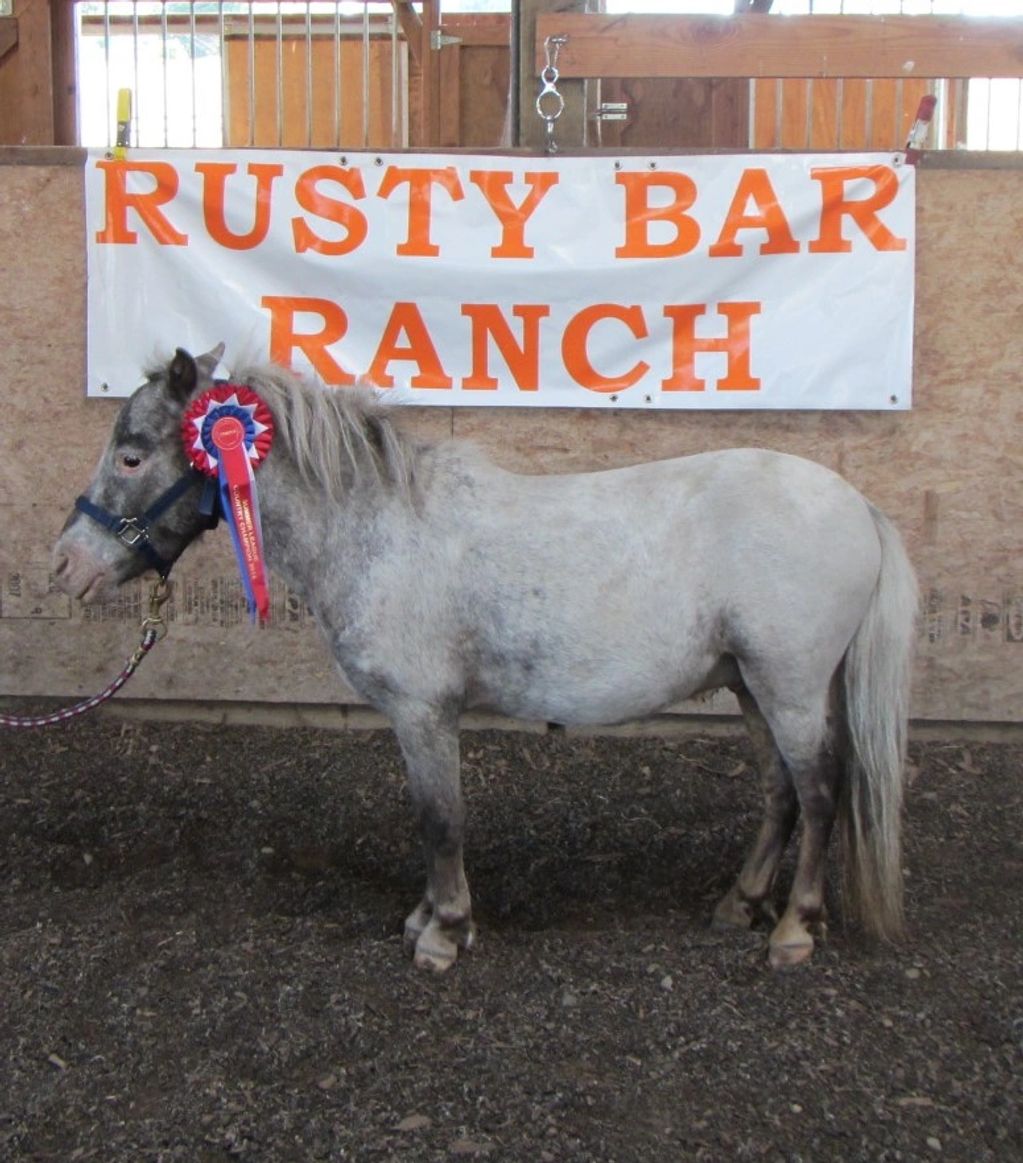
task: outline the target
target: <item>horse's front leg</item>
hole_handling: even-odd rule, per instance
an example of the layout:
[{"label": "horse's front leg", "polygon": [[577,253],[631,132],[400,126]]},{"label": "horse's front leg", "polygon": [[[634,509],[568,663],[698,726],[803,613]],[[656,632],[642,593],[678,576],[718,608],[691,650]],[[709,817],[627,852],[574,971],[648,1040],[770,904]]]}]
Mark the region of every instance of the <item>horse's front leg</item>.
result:
[{"label": "horse's front leg", "polygon": [[405,760],[411,796],[424,850],[427,871],[426,892],[421,902],[405,921],[405,943],[418,967],[442,972],[455,963],[460,948],[467,949],[474,943],[475,930],[471,917],[471,898],[463,867],[464,808],[460,784],[458,726],[457,713],[419,705],[403,706],[392,712],[391,719]]}]

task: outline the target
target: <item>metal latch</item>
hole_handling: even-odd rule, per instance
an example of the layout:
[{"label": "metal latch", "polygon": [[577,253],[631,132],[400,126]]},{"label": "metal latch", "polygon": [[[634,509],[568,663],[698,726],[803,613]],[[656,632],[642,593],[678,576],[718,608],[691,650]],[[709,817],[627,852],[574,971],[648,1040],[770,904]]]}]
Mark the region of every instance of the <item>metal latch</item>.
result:
[{"label": "metal latch", "polygon": [[628,106],[627,102],[601,102],[593,116],[595,120],[602,121],[623,121],[628,119]]}]

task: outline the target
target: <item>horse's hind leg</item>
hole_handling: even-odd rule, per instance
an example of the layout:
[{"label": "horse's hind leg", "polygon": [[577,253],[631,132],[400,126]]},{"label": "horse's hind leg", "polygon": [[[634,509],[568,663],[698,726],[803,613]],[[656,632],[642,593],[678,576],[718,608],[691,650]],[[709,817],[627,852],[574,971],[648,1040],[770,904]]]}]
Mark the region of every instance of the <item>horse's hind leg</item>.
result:
[{"label": "horse's hind leg", "polygon": [[392,722],[405,760],[410,791],[423,845],[427,871],[426,895],[405,922],[405,941],[418,967],[444,971],[455,962],[459,948],[469,948],[474,940],[470,895],[463,867],[464,811],[460,783],[457,716],[431,707],[402,707],[391,713]]},{"label": "horse's hind leg", "polygon": [[775,969],[793,966],[810,959],[814,945],[813,929],[825,926],[824,874],[827,849],[836,813],[839,767],[829,735],[827,719],[827,690],[816,695],[805,692],[803,698],[773,698],[770,686],[757,687],[744,675],[756,699],[795,791],[802,819],[796,870],[785,911],[769,938],[769,962]]},{"label": "horse's hind leg", "polygon": [[762,781],[764,801],[764,814],[757,838],[734,885],[716,907],[713,920],[714,926],[736,926],[748,928],[762,915],[777,923],[777,916],[770,898],[781,858],[798,816],[798,800],[791,777],[779,752],[768,724],[751,694],[743,685],[736,693],[751,740]]},{"label": "horse's hind leg", "polygon": [[825,736],[816,744],[795,753],[789,763],[800,804],[802,821],[796,869],[785,912],[769,938],[769,962],[773,968],[785,968],[800,964],[810,958],[814,945],[813,930],[817,928],[824,932],[826,919],[824,888],[826,853],[835,818],[840,769],[833,747]]}]

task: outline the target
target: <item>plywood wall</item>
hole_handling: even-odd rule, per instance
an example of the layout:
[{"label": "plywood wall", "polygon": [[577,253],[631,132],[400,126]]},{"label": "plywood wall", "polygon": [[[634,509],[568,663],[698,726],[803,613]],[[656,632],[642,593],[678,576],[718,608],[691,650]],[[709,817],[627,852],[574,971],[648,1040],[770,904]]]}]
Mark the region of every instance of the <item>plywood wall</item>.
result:
[{"label": "plywood wall", "polygon": [[[1019,440],[1023,425],[1023,250],[1020,246],[1022,169],[938,168],[934,165],[920,172],[914,411],[907,413],[715,413],[426,409],[414,411],[410,421],[425,437],[467,436],[481,443],[506,467],[536,471],[596,468],[732,445],[763,445],[810,456],[841,471],[893,517],[906,537],[924,592],[913,713],[923,719],[1019,722],[1023,717],[1023,497]],[[142,588],[130,585],[119,605],[90,613],[77,608],[50,584],[49,554],[72,500],[91,472],[119,405],[84,397],[85,283],[81,168],[73,153],[26,158],[25,151],[0,151],[0,431],[0,695],[68,696],[95,692],[116,670],[135,644]],[[262,631],[247,625],[225,536],[217,534],[179,563],[171,633],[134,679],[126,697],[280,703],[335,703],[352,698],[336,675],[306,612],[281,586],[274,589],[274,623]]]}]

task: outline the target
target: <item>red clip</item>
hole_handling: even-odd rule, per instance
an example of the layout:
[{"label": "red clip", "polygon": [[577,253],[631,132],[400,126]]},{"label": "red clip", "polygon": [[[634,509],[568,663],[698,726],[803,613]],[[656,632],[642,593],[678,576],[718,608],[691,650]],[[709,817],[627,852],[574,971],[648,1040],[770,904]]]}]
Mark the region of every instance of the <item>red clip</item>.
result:
[{"label": "red clip", "polygon": [[930,126],[937,102],[937,98],[933,95],[927,95],[921,98],[917,111],[915,120],[908,137],[905,148],[906,160],[907,164],[915,164],[923,150],[923,145]]}]

